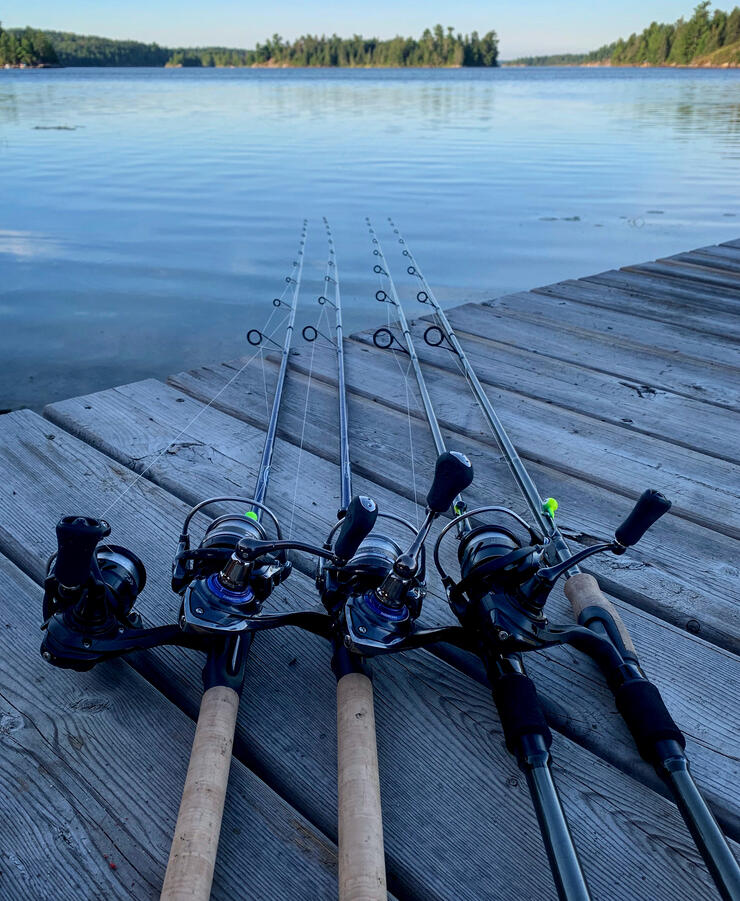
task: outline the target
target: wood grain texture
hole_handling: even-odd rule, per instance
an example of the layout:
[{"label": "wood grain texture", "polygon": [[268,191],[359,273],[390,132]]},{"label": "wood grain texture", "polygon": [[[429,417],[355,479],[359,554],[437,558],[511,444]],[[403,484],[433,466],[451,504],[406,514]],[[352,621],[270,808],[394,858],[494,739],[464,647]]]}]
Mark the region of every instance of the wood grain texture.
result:
[{"label": "wood grain texture", "polygon": [[[625,485],[656,462],[689,480],[702,482],[707,493],[727,487],[736,493],[735,465],[740,462],[740,452],[727,430],[728,412],[633,380],[609,378],[557,361],[540,360],[529,352],[491,346],[490,342],[458,335],[471,363],[485,386],[492,389],[492,400],[507,423],[507,429],[525,454],[564,469],[564,461],[577,457],[582,476],[604,481],[603,471],[623,473],[609,457],[617,453],[635,460],[632,470],[623,475]],[[422,362],[434,367],[424,379],[434,382],[441,400],[459,394],[466,386],[452,354],[423,344],[426,322],[410,325]],[[373,364],[387,374],[383,386],[378,386],[378,394],[394,385],[394,361],[389,355]],[[458,422],[463,422],[467,407],[458,404]],[[353,337],[369,344],[372,336],[364,333]],[[729,510],[719,509],[720,524],[726,521]],[[452,418],[450,427],[466,433]]]},{"label": "wood grain texture", "polygon": [[210,898],[232,756],[232,751],[239,701],[237,692],[226,686],[213,686],[203,693],[194,739],[161,895],[162,901],[206,901]]},{"label": "wood grain texture", "polygon": [[[597,310],[574,301],[531,293],[500,298],[483,304],[466,304],[449,311],[448,315],[453,326],[461,337],[485,341],[494,356],[501,344],[513,346],[556,362],[563,361],[610,375],[637,385],[645,385],[720,408],[740,409],[740,365],[732,365],[740,359],[736,349],[698,338],[694,333],[677,329],[661,338],[659,329],[650,329],[653,346],[642,345],[637,341],[644,330],[636,331],[634,317],[615,311]],[[691,351],[704,354],[704,358],[691,355]]]},{"label": "wood grain texture", "polygon": [[728,249],[711,249],[701,249],[691,252],[683,253],[660,259],[659,263],[686,263],[701,270],[706,269],[712,271],[727,272],[740,274],[740,256]]},{"label": "wood grain texture", "polygon": [[[501,731],[487,691],[429,654],[415,653],[377,665],[375,692],[380,767],[385,803],[386,848],[391,888],[415,898],[491,898],[491,886],[518,884],[522,898],[552,898],[550,880],[533,812],[515,764],[503,747]],[[554,751],[559,764],[556,773],[595,892],[616,899],[672,899],[677,892],[710,899],[714,893],[676,811],[670,803],[566,739],[557,736]],[[335,830],[334,683],[328,669],[328,649],[321,641],[305,635],[261,635],[251,656],[237,733],[236,753],[329,834]],[[0,419],[2,466],[11,472],[14,488],[0,499],[0,539],[6,545],[9,530],[27,546],[33,546],[43,531],[51,532],[50,508],[60,503],[82,509],[85,497],[101,503],[120,492],[120,479],[110,479],[115,463],[63,433],[48,441],[48,424],[29,414],[12,414]],[[125,544],[149,548],[151,583],[147,589],[146,610],[153,618],[166,615],[171,595],[161,596],[171,553],[160,545],[162,534],[176,534],[178,502],[150,483],[145,491],[129,492],[128,503],[117,510],[116,536]],[[200,696],[198,668],[182,653],[162,651],[135,663],[192,713]],[[20,426],[28,449],[24,477],[7,465],[5,450],[18,447]],[[295,593],[294,603],[303,605],[310,584],[297,573],[285,589]],[[70,479],[70,461],[86,473],[85,480]],[[633,872],[644,872],[645,878],[635,887]],[[296,675],[305,688],[297,691]]]},{"label": "wood grain texture", "polygon": [[[148,381],[66,404],[54,406],[67,426],[133,466],[151,466],[147,475],[191,501],[249,484],[255,476],[262,432],[212,409],[202,411],[188,431],[187,449],[172,448],[152,466],[152,449],[164,446],[201,410],[198,404],[180,393]],[[622,605],[619,609],[638,639],[638,650],[649,649],[648,668],[665,691],[685,730],[697,743],[694,767],[727,822],[735,818],[737,777],[726,778],[727,766],[734,773],[739,764],[733,731],[740,723],[718,712],[737,709],[737,680],[733,678],[733,656],[644,613]],[[595,669],[581,656],[563,650],[534,657],[528,666],[544,691],[551,720],[561,730],[613,762],[655,786],[652,770],[635,762],[633,740],[615,717],[613,700]],[[314,389],[309,412],[320,424],[305,431],[302,464],[295,445],[278,440],[269,502],[284,522],[292,517],[296,473],[303,473],[297,526],[301,536],[321,535],[328,527],[326,508],[333,510],[338,501],[338,452],[325,438],[325,423],[331,422],[331,394],[324,409],[315,405],[321,393]],[[381,509],[395,509],[413,521],[420,513],[408,484],[408,460],[401,453],[384,456],[384,470],[391,490],[356,474],[354,489],[375,497]],[[292,415],[302,416],[306,398],[300,377],[291,369],[285,390],[283,417],[290,436]],[[218,400],[240,406],[245,417],[266,417],[257,401],[263,386],[252,389],[240,382],[232,395],[225,391]],[[712,599],[692,596],[680,582],[667,583],[665,574],[650,585],[673,603],[681,595],[692,617]],[[378,433],[364,432],[367,417],[377,416],[369,403],[350,395],[350,422],[373,451]],[[450,623],[450,616],[439,585],[432,576],[424,616],[429,623]],[[571,618],[569,605],[558,591],[548,603],[554,620]],[[612,559],[632,575],[644,567],[623,557]],[[378,476],[372,453],[365,462],[376,480]],[[656,566],[644,565],[645,574],[655,580]],[[433,447],[426,436],[429,467],[434,459]],[[274,374],[268,362],[265,369],[269,389]],[[230,367],[220,367],[224,381],[231,375]],[[142,446],[142,435],[150,436],[149,448]],[[442,555],[445,564],[453,564],[452,556]],[[216,384],[201,371],[210,388]],[[509,484],[511,503],[518,503]],[[574,718],[570,702],[580,710]],[[420,426],[418,443],[426,431]]]},{"label": "wood grain texture", "polygon": [[348,673],[337,681],[337,744],[339,872],[339,901],[385,901],[387,896],[377,746],[372,681],[363,673]]},{"label": "wood grain texture", "polygon": [[710,286],[714,289],[720,289],[722,293],[722,300],[734,300],[737,304],[740,300],[740,272],[706,265],[698,265],[692,261],[672,259],[674,260],[662,260],[626,267],[624,271],[631,271],[641,273],[655,274],[665,278],[670,283],[678,281]]},{"label": "wood grain texture", "polygon": [[[4,639],[0,668],[0,894],[3,899],[48,899],[52,901],[79,901],[83,899],[153,899],[159,896],[194,728],[190,719],[124,662],[115,661],[85,674],[59,670],[42,661],[39,651],[40,587],[5,558],[0,556],[0,590]],[[336,849],[332,843],[239,762],[234,763],[213,892],[213,899],[284,897],[313,899],[334,897],[336,881]],[[243,878],[247,844],[250,863],[248,881]]]},{"label": "wood grain texture", "polygon": [[573,300],[597,308],[629,310],[629,314],[637,320],[647,320],[652,324],[643,328],[654,329],[653,323],[679,325],[726,345],[736,345],[740,340],[740,329],[733,309],[702,309],[702,302],[711,301],[711,293],[669,285],[657,277],[620,270],[587,277],[576,281],[566,281],[534,289],[534,293]]}]

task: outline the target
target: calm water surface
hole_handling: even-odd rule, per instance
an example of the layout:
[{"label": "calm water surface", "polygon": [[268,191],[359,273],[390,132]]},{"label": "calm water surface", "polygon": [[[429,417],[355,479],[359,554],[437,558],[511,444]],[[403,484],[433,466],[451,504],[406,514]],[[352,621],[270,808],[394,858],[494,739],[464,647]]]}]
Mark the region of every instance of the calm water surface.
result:
[{"label": "calm water surface", "polygon": [[295,255],[302,217],[310,218],[300,324],[314,322],[327,251],[320,216],[328,216],[334,229],[349,329],[380,320],[364,216],[373,217],[411,312],[419,310],[384,219],[393,215],[445,303],[494,296],[740,236],[740,71],[564,69],[445,71],[67,69],[0,73],[0,407],[37,406],[57,398],[241,355],[246,331],[263,323]]}]

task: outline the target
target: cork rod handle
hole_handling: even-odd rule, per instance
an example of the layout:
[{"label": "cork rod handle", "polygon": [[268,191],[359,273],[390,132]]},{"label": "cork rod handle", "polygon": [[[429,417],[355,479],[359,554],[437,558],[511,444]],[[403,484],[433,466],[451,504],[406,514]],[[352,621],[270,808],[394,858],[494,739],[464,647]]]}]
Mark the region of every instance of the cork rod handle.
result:
[{"label": "cork rod handle", "polygon": [[636,651],[630,635],[627,629],[613,604],[603,595],[597,581],[591,574],[579,573],[569,577],[564,586],[564,592],[571,605],[574,614],[581,625],[587,625],[596,618],[603,620],[608,627],[610,620],[613,627],[608,631],[615,630],[626,651],[636,659]]},{"label": "cork rod handle", "polygon": [[372,683],[366,675],[354,672],[342,676],[337,683],[338,770],[339,901],[386,901],[387,896],[378,765]]},{"label": "cork rod handle", "polygon": [[190,760],[160,901],[208,901],[210,896],[230,766],[239,699],[237,692],[227,686],[215,686],[205,691],[202,700]]}]

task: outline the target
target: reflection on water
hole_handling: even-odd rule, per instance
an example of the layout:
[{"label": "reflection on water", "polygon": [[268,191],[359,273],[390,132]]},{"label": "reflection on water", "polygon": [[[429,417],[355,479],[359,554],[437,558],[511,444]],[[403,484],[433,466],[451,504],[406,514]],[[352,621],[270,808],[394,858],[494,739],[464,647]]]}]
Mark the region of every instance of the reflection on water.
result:
[{"label": "reflection on water", "polygon": [[[371,215],[383,238],[386,215],[396,218],[429,276],[448,303],[515,291],[740,236],[739,186],[740,71],[566,69],[506,71],[199,70],[61,70],[0,72],[0,359],[0,408],[29,404],[239,355],[248,329],[260,325],[294,254],[300,220],[310,216],[302,323],[314,320],[326,252],[319,217],[330,217],[336,238],[349,329],[379,321],[364,216]],[[395,251],[391,250],[404,297],[414,297]]]}]

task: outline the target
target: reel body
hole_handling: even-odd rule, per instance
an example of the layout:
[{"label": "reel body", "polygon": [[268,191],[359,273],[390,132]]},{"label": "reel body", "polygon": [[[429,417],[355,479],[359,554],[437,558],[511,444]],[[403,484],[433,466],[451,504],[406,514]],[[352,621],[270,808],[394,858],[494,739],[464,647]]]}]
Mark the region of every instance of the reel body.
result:
[{"label": "reel body", "polygon": [[[372,656],[408,647],[416,635],[415,625],[426,593],[426,553],[424,544],[434,520],[448,509],[473,478],[472,464],[462,453],[444,451],[438,456],[433,480],[426,498],[426,517],[418,529],[395,514],[378,514],[376,502],[358,495],[349,502],[345,515],[329,534],[325,547],[331,548],[333,535],[339,528],[340,532],[334,544],[335,559],[330,566],[318,566],[317,585],[323,601],[346,648],[359,655]],[[397,542],[381,534],[371,534],[378,515],[396,521],[412,532],[414,537],[408,549],[403,551]]]},{"label": "reel body", "polygon": [[[520,531],[501,518],[492,524],[478,526],[464,533],[458,546],[458,557],[461,577],[459,583],[448,585],[448,597],[453,611],[481,650],[495,648],[501,652],[528,650],[541,647],[548,642],[546,636],[548,622],[542,608],[551,587],[538,584],[537,574],[542,566],[546,545],[530,527],[525,525],[529,540],[522,538]],[[511,514],[520,527],[523,522]]]},{"label": "reel body", "polygon": [[[288,577],[293,568],[284,551],[264,555],[254,560],[251,553],[268,539],[264,527],[253,512],[223,514],[210,523],[197,549],[190,551],[187,527],[194,512],[209,503],[224,499],[212,499],[192,510],[186,522],[173,566],[172,588],[183,597],[179,622],[183,629],[199,632],[237,632],[249,629],[255,616],[259,615],[263,604],[274,588]],[[234,499],[247,503],[254,503],[246,499]],[[269,516],[277,523],[274,514]]]},{"label": "reel body", "polygon": [[[670,503],[657,491],[647,491],[642,494],[626,519],[616,530],[612,541],[592,545],[570,556],[552,519],[556,503],[549,498],[542,506],[552,526],[550,535],[542,536],[517,514],[505,507],[489,506],[462,513],[444,527],[434,547],[434,562],[440,573],[451,607],[464,627],[474,636],[485,656],[537,649],[557,644],[585,640],[581,630],[566,626],[550,626],[542,610],[551,591],[560,576],[576,574],[581,560],[607,551],[620,555],[637,543],[651,525],[670,508]],[[444,569],[440,560],[440,546],[446,534],[455,526],[462,535],[458,549],[460,579],[456,582]],[[504,515],[506,520],[465,530],[460,527],[465,521],[485,513]],[[526,531],[527,537],[523,539],[514,529],[514,522]]]},{"label": "reel body", "polygon": [[397,602],[390,604],[379,597],[379,590],[392,571],[396,562],[402,555],[402,549],[396,541],[384,535],[372,533],[363,539],[353,556],[343,565],[328,565],[320,568],[317,583],[322,599],[329,613],[339,621],[339,628],[344,635],[343,642],[348,649],[363,655],[370,656],[391,651],[400,642],[407,638],[420,611],[425,591],[423,572],[408,585]]},{"label": "reel body", "polygon": [[43,612],[45,623],[45,633],[41,648],[44,658],[60,666],[80,670],[88,670],[104,656],[92,646],[141,629],[141,619],[133,610],[137,597],[146,584],[145,566],[136,554],[119,545],[99,543],[110,534],[110,527],[106,521],[82,516],[69,516],[61,519],[56,528],[58,550],[49,560],[44,587]]}]

